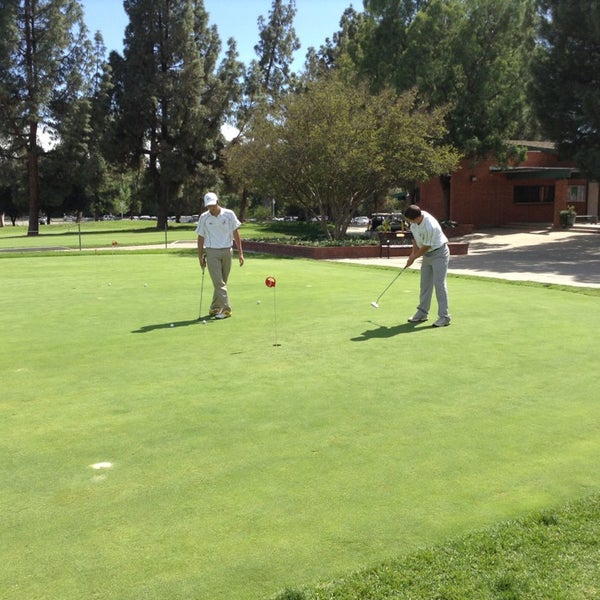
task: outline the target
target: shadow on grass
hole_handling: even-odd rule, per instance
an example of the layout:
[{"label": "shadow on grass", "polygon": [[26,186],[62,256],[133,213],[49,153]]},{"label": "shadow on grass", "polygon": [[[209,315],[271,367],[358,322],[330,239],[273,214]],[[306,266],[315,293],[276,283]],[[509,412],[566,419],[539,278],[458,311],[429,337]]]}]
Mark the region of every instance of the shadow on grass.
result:
[{"label": "shadow on grass", "polygon": [[368,321],[377,327],[363,332],[362,332],[360,336],[351,338],[351,341],[361,342],[371,339],[384,339],[393,337],[397,335],[409,333],[426,331],[432,328],[429,326],[416,326],[420,324],[410,323],[405,323],[390,327],[378,324],[372,321]]},{"label": "shadow on grass", "polygon": [[158,330],[190,326],[193,325],[207,324],[212,321],[211,316],[207,315],[192,320],[178,321],[142,326],[138,329],[132,331],[131,333],[146,333]]}]

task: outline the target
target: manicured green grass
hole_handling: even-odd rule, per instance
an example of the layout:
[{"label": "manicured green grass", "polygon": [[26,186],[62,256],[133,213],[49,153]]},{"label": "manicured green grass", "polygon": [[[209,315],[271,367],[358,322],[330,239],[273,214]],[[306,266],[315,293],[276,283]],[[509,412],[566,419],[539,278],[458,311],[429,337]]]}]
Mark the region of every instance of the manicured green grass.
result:
[{"label": "manicured green grass", "polygon": [[[255,599],[326,580],[444,540],[598,491],[597,381],[594,333],[600,324],[599,292],[451,277],[453,325],[440,330],[405,324],[417,301],[418,273],[406,272],[373,310],[369,304],[397,273],[393,269],[310,261],[248,257],[244,268],[234,267],[230,284],[234,317],[222,322],[198,323],[200,272],[194,252],[156,254],[102,253],[0,258],[3,388],[0,402],[1,506],[3,517],[0,588],[7,598],[115,599],[168,598]],[[263,284],[268,275],[278,278],[275,290]],[[203,305],[207,309],[211,286],[206,278]],[[111,468],[95,470],[90,465],[110,461]]]},{"label": "manicured green grass", "polygon": [[478,532],[474,532],[438,546],[424,549],[396,560],[385,562],[369,569],[350,574],[343,579],[320,585],[311,590],[286,590],[276,596],[277,600],[383,600],[391,598],[421,600],[431,599],[514,600],[524,598],[531,600],[546,600],[553,598],[588,600],[600,598],[600,497],[594,496],[565,506],[557,510],[546,510]]},{"label": "manicured green grass", "polygon": [[[0,229],[0,250],[14,249],[18,250],[38,248],[67,249],[99,249],[120,246],[167,245],[177,242],[195,241],[195,223],[181,223],[169,222],[167,231],[157,229],[155,221],[122,219],[113,221],[85,221],[80,224],[73,222],[57,222],[39,227],[39,235],[29,237],[27,233],[28,227],[24,225],[13,226],[8,225]],[[299,222],[268,222],[260,223],[248,222],[243,225],[242,234],[245,239],[278,239],[291,238],[314,239],[323,235],[318,224]]]},{"label": "manicured green grass", "polygon": [[156,228],[156,222],[150,221],[134,221],[127,219],[113,221],[85,221],[79,225],[74,222],[59,222],[39,226],[39,236],[27,236],[27,225],[11,226],[0,227],[0,249],[63,248],[78,250],[81,243],[81,249],[91,249],[112,247],[114,242],[119,246],[131,246],[157,244],[171,243],[177,241],[192,241],[196,238],[194,232],[195,224],[191,223],[182,224],[170,223],[166,233]]}]

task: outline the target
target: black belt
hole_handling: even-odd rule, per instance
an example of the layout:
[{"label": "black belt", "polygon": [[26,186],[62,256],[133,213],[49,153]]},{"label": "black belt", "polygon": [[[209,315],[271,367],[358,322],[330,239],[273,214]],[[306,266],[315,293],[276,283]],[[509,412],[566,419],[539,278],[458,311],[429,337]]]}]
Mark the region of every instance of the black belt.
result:
[{"label": "black belt", "polygon": [[437,251],[447,246],[447,243],[444,243],[444,244],[438,247],[427,252],[426,254],[429,254]]}]

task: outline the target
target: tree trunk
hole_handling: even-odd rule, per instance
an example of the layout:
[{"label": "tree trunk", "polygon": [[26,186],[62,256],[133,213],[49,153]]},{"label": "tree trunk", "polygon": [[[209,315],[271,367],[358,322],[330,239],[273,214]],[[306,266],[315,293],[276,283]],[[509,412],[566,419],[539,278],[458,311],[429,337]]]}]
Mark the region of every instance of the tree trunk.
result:
[{"label": "tree trunk", "polygon": [[37,123],[30,123],[29,138],[27,157],[27,164],[29,191],[29,217],[28,236],[35,236],[39,235],[39,200],[38,165],[37,138]]},{"label": "tree trunk", "polygon": [[239,215],[238,214],[239,220],[243,223],[246,219],[246,215],[248,203],[248,190],[245,186],[242,192],[242,197],[240,206]]},{"label": "tree trunk", "polygon": [[169,185],[161,181],[158,186],[159,194],[158,210],[157,219],[157,230],[163,231],[167,225],[168,219],[169,197]]},{"label": "tree trunk", "polygon": [[437,220],[452,220],[451,209],[451,175],[440,175],[440,181],[441,185],[443,194],[445,210],[445,215]]}]

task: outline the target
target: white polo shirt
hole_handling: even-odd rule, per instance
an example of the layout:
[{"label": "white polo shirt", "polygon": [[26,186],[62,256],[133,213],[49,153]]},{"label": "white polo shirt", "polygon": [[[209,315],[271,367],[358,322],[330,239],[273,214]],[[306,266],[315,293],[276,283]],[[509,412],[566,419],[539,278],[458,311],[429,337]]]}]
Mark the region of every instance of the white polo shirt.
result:
[{"label": "white polo shirt", "polygon": [[414,239],[418,247],[429,246],[431,250],[435,250],[449,242],[443,231],[439,223],[432,215],[425,211],[421,211],[423,218],[420,224],[414,223],[410,223],[410,229]]},{"label": "white polo shirt", "polygon": [[209,248],[218,249],[231,248],[233,241],[233,232],[242,225],[233,211],[224,207],[220,207],[220,213],[216,216],[212,216],[208,210],[201,214],[195,232],[196,234],[204,238],[204,247]]}]

